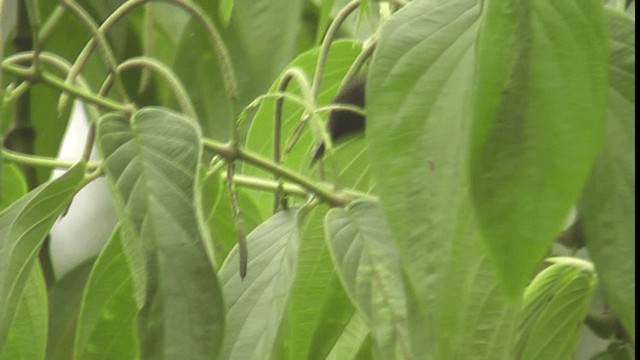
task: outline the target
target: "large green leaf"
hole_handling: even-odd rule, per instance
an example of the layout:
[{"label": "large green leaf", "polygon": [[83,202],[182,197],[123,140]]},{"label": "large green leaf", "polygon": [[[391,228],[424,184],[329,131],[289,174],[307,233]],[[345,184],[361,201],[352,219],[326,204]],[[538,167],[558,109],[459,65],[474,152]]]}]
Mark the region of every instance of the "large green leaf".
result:
[{"label": "large green leaf", "polygon": [[224,342],[221,359],[267,359],[272,352],[278,332],[286,310],[286,306],[294,279],[299,247],[299,209],[290,209],[279,212],[262,224],[247,236],[248,256],[248,266],[246,278],[241,279],[238,271],[239,257],[237,246],[232,250],[222,267],[219,274],[223,286],[227,310]]},{"label": "large green leaf", "polygon": [[[101,118],[98,127],[98,144],[105,159],[104,165],[112,190],[123,229],[135,240],[143,242],[146,258],[146,300],[139,314],[138,322],[143,358],[152,357],[156,359],[172,358],[208,359],[218,352],[222,337],[224,311],[221,293],[214,270],[203,248],[201,226],[196,209],[197,172],[201,154],[200,131],[194,120],[160,108],[146,108],[136,112],[130,121],[120,114],[109,114]],[[136,287],[141,285],[133,281]]]},{"label": "large green leaf", "polygon": [[[327,105],[332,101],[344,76],[361,49],[361,44],[346,40],[333,42],[328,56],[318,98],[316,101],[318,105]],[[273,141],[275,104],[273,100],[266,100],[261,105],[253,119],[247,138],[247,148],[268,158],[273,158]],[[316,145],[310,123],[307,128],[300,138],[296,146],[284,159],[284,164],[290,168],[306,174],[312,174],[317,171],[317,166],[310,170],[312,151]],[[285,100],[282,116],[282,139],[281,146],[283,153],[288,139],[294,131],[300,120],[304,110],[300,104]],[[303,71],[311,82],[319,53],[319,48],[315,48],[302,54],[291,63],[288,68],[296,67]],[[272,209],[273,197],[270,193],[256,193],[255,196],[264,217]],[[264,177],[271,177],[271,175],[263,170],[247,166],[242,170],[245,174]],[[299,86],[292,80],[286,91],[301,97]],[[272,86],[270,91],[276,91],[281,77]],[[342,184],[346,186],[351,184]]]},{"label": "large green leaf", "polygon": [[367,90],[367,107],[368,119],[366,136],[372,169],[382,208],[399,251],[404,275],[409,317],[408,321],[412,353],[427,359],[510,359],[518,305],[506,303],[504,295],[497,285],[496,274],[481,243],[469,202],[466,167],[469,130],[469,114],[461,104],[468,102],[474,76],[475,46],[479,16],[478,2],[471,0],[412,2],[390,17],[381,30],[379,42],[371,66]]},{"label": "large green leaf", "polygon": [[54,222],[62,212],[77,189],[84,176],[85,165],[81,163],[72,168],[61,177],[37,188],[19,199],[0,213],[0,349],[2,349],[20,298],[37,254],[44,239]]},{"label": "large green leaf", "polygon": [[625,15],[609,9],[607,16],[609,28],[609,44],[611,56],[609,103],[607,118],[605,147],[603,152],[597,160],[584,192],[581,205],[587,244],[609,303],[619,316],[631,337],[635,340],[635,136],[635,22]]},{"label": "large green leaf", "polygon": [[525,291],[523,305],[517,352],[518,359],[569,359],[574,354],[580,331],[580,325],[583,321],[591,301],[591,297],[597,283],[597,279],[592,264],[580,260],[570,259],[561,259],[537,275]]},{"label": "large green leaf", "polygon": [[138,348],[135,324],[135,317],[137,310],[133,292],[133,285],[128,265],[122,247],[119,228],[116,229],[98,257],[92,270],[86,285],[79,312],[74,345],[74,359],[137,359]]},{"label": "large green leaf", "polygon": [[13,322],[3,349],[0,352],[0,360],[36,360],[45,358],[45,352],[47,345],[47,293],[43,274],[40,266],[37,262],[32,265],[31,270],[14,317]]},{"label": "large green leaf", "polygon": [[502,285],[513,299],[521,294],[534,269],[561,231],[566,218],[581,192],[595,158],[601,150],[606,103],[607,66],[606,31],[601,1],[535,0],[530,2],[516,1],[488,1],[484,9],[483,22],[478,39],[473,115],[474,119],[470,152],[470,171],[473,202],[484,239],[496,264]]},{"label": "large green leaf", "polygon": [[332,209],[327,215],[325,226],[328,240],[336,268],[345,287],[369,326],[376,345],[378,358],[410,359],[411,353],[407,330],[407,307],[404,293],[399,256],[382,212],[377,202],[369,201],[358,201],[349,205],[347,209]]}]

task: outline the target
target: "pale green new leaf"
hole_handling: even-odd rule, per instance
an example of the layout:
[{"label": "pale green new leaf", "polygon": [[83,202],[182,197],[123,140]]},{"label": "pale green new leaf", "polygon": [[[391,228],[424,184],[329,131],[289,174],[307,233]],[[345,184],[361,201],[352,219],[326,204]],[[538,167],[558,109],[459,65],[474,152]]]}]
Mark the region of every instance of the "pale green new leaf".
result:
[{"label": "pale green new leaf", "polygon": [[609,29],[609,45],[611,56],[609,103],[607,115],[605,149],[597,160],[583,195],[581,206],[588,249],[595,265],[609,304],[619,316],[632,339],[635,339],[635,168],[635,21],[621,13],[608,9],[607,14]]},{"label": "pale green new leaf", "polygon": [[512,299],[520,296],[533,271],[560,232],[570,210],[580,195],[594,160],[601,150],[605,117],[608,62],[606,31],[601,0],[576,1],[570,0],[535,0],[531,1],[486,1],[483,16],[483,24],[478,37],[475,85],[473,97],[473,116],[472,145],[470,149],[470,173],[473,204],[483,236],[497,267],[502,286]]},{"label": "pale green new leaf", "polygon": [[[202,237],[208,235],[200,230],[200,223],[196,209],[197,175],[201,153],[200,131],[195,121],[182,115],[159,108],[146,108],[136,112],[130,120],[119,114],[108,114],[101,118],[98,127],[98,144],[104,158],[104,168],[111,186],[125,239],[143,244],[146,261],[146,300],[138,316],[138,327],[141,344],[141,357],[159,359],[187,358],[192,359],[209,359],[217,354],[222,338],[224,306],[216,275],[202,244]],[[142,284],[134,281],[134,287],[139,288]]]},{"label": "pale green new leaf", "polygon": [[375,343],[378,357],[384,359],[411,359],[411,351],[407,331],[407,308],[404,292],[399,256],[382,212],[377,202],[363,200],[354,202],[345,209],[336,208],[329,211],[325,221],[327,238],[338,274],[346,289],[370,328]]},{"label": "pale green new leaf", "polygon": [[37,254],[45,237],[56,220],[77,190],[84,176],[85,165],[81,163],[72,168],[62,176],[31,191],[12,204],[0,213],[0,349],[2,349],[20,298]]},{"label": "pale green new leaf", "polygon": [[239,256],[237,246],[232,250],[222,267],[219,274],[224,293],[227,312],[226,317],[225,335],[221,358],[245,360],[254,359],[268,359],[273,350],[276,338],[284,316],[292,285],[294,280],[300,240],[298,210],[290,208],[279,212],[262,224],[247,236],[248,256],[248,267],[246,277],[241,280],[239,272]]},{"label": "pale green new leaf", "polygon": [[137,310],[133,290],[133,285],[128,265],[123,252],[119,227],[118,226],[98,257],[89,276],[79,311],[74,346],[74,359],[82,360],[91,359],[134,359],[138,357],[138,348],[135,324],[135,317]]},{"label": "pale green new leaf", "polygon": [[548,267],[539,274],[526,289],[523,302],[522,316],[516,353],[519,359],[525,360],[550,359],[562,360],[571,358],[574,353],[579,336],[580,325],[583,321],[591,301],[592,294],[597,284],[597,279],[592,265],[585,262],[581,263],[573,259],[575,263],[567,262],[559,262]]}]

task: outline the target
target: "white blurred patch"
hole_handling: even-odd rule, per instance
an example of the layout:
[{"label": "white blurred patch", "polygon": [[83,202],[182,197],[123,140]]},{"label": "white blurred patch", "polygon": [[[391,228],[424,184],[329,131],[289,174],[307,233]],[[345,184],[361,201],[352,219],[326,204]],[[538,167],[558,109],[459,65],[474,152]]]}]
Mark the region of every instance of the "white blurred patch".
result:
[{"label": "white blurred patch", "polygon": [[[106,180],[102,177],[93,181],[80,190],[74,198],[66,216],[55,223],[50,232],[50,253],[55,275],[58,279],[71,270],[86,260],[98,254],[111,233],[117,221],[115,210],[110,197]],[[76,100],[73,111],[58,154],[58,158],[68,160],[76,160],[81,157],[89,127],[83,105]],[[65,170],[55,170],[52,174],[52,178],[56,178],[63,174]],[[96,159],[95,146],[91,155],[91,159]]]}]

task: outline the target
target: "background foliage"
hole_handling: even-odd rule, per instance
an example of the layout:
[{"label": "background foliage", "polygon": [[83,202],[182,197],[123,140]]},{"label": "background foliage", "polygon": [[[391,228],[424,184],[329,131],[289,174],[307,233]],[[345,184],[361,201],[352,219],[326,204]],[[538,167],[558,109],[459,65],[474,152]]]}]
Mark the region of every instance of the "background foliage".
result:
[{"label": "background foliage", "polygon": [[[633,359],[635,355],[635,34],[635,3],[625,1],[527,0],[303,1],[285,0],[55,1],[0,1],[1,30],[0,117],[3,142],[0,163],[0,359],[550,359]],[[105,177],[118,224],[108,239],[100,239],[99,253],[66,274],[53,274],[47,235],[78,202],[81,190]],[[310,166],[316,144],[329,140],[323,125],[338,90],[356,74],[367,74],[366,135],[330,145],[322,163]],[[74,100],[80,100],[89,122],[86,135],[63,138]],[[584,327],[603,340],[603,347],[589,353],[580,342]],[[84,148],[72,162],[58,154],[62,142]],[[93,225],[68,240],[87,241]],[[63,176],[51,178],[52,168],[67,169]],[[606,306],[593,306],[600,295]]]}]

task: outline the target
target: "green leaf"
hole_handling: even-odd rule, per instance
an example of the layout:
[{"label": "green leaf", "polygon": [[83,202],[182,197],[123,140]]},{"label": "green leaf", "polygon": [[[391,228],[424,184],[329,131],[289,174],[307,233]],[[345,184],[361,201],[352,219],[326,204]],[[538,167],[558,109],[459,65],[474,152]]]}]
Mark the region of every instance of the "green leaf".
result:
[{"label": "green leaf", "polygon": [[307,216],[302,232],[295,279],[291,289],[291,293],[286,314],[280,332],[276,349],[272,355],[272,359],[324,359],[328,354],[336,340],[343,332],[353,314],[355,309],[346,295],[335,273],[327,245],[324,238],[323,221],[328,210],[328,206],[321,206],[313,209]]},{"label": "green leaf", "polygon": [[27,191],[27,185],[23,176],[19,168],[14,164],[3,163],[1,172],[2,176],[0,180],[0,211],[1,211],[24,195]]},{"label": "green leaf", "polygon": [[474,77],[475,47],[479,18],[479,2],[471,0],[411,2],[389,18],[380,31],[379,42],[371,64],[367,86],[367,125],[366,136],[372,173],[382,208],[400,255],[409,315],[408,322],[412,353],[428,359],[512,359],[513,332],[517,324],[518,304],[508,304],[498,284],[495,271],[481,242],[469,200],[466,166],[470,119],[468,111],[461,104],[468,103]]},{"label": "green leaf", "polygon": [[344,331],[336,342],[330,353],[326,358],[328,360],[334,360],[355,359],[362,346],[368,345],[366,339],[368,339],[369,333],[369,329],[361,315],[358,313],[354,313]]},{"label": "green leaf", "polygon": [[518,345],[516,349],[518,359],[570,359],[574,353],[579,337],[580,325],[583,321],[590,304],[592,295],[597,283],[596,276],[592,265],[587,263],[581,264],[574,259],[572,260],[577,263],[560,262],[550,266],[537,275],[525,291]]},{"label": "green leaf", "polygon": [[586,240],[590,255],[594,262],[609,304],[619,316],[632,339],[635,339],[635,168],[635,22],[625,15],[609,9],[607,14],[611,60],[609,96],[609,105],[607,115],[605,149],[597,160],[584,192],[580,207],[584,222]]},{"label": "green leaf", "polygon": [[85,164],[81,163],[72,168],[62,176],[55,180],[41,186],[22,197],[0,213],[0,349],[2,349],[20,298],[37,254],[44,239],[53,224],[77,190],[84,176]]},{"label": "green leaf", "polygon": [[115,229],[111,237],[96,260],[86,285],[78,316],[74,347],[74,359],[138,359],[138,346],[134,319],[137,311],[133,290],[133,285],[128,265],[122,247],[119,228]]},{"label": "green leaf", "polygon": [[371,201],[356,201],[344,209],[335,208],[328,212],[325,225],[327,237],[336,268],[345,287],[371,330],[377,349],[377,357],[382,358],[408,359],[412,357],[407,332],[407,309],[403,286],[399,257],[385,219],[378,204]]},{"label": "green leaf", "polygon": [[[333,43],[328,56],[317,102],[317,106],[330,104],[335,96],[342,79],[361,50],[361,44],[347,40],[341,40]],[[273,133],[275,104],[274,100],[266,100],[261,105],[254,117],[247,136],[246,146],[250,150],[269,158],[273,158]],[[299,139],[298,143],[284,159],[284,165],[290,168],[307,174],[317,171],[317,166],[310,170],[312,151],[316,145],[316,141],[313,136],[310,122],[306,130]],[[285,100],[282,118],[282,136],[281,147],[284,151],[287,142],[300,120],[304,110],[301,105]],[[287,68],[298,68],[305,73],[310,82],[314,73],[320,48],[314,48],[297,57]],[[264,216],[272,210],[273,196],[265,192],[258,193],[254,192],[257,203]],[[269,173],[256,168],[246,166],[242,172],[248,175],[266,177],[272,177]],[[291,81],[287,89],[288,93],[300,96],[300,90],[295,81]],[[270,92],[276,92],[282,74],[271,87]]]},{"label": "green leaf", "polygon": [[370,165],[366,146],[368,146],[363,136],[356,136],[341,144],[334,148],[333,155],[330,151],[326,153],[323,162],[326,178],[333,179],[342,187],[348,188],[360,191],[364,193],[375,193],[375,184],[370,174]]},{"label": "green leaf", "polygon": [[529,2],[512,1],[507,4],[487,1],[478,40],[475,86],[470,170],[473,203],[484,239],[496,264],[502,285],[512,299],[521,294],[533,271],[561,230],[568,214],[581,192],[595,158],[601,150],[606,103],[607,66],[606,32],[601,1],[537,0]]},{"label": "green leaf", "polygon": [[232,250],[222,267],[219,274],[224,291],[227,308],[224,344],[220,359],[267,359],[271,354],[285,311],[294,279],[299,247],[299,215],[297,209],[288,209],[277,213],[247,236],[248,256],[248,268],[246,277],[241,280],[238,269],[239,257],[237,246]]},{"label": "green leaf", "polygon": [[[308,358],[321,360],[325,358],[336,351],[335,348],[339,342],[345,344],[356,340],[348,337],[355,332],[361,334],[359,325],[354,331],[351,326],[354,317],[360,317],[357,312],[353,304],[347,295],[340,281],[334,273],[327,285],[325,297],[325,300],[319,313],[319,320],[316,326],[308,351]],[[345,336],[352,340],[345,340],[346,343],[342,342]],[[363,322],[367,335],[369,330]]]},{"label": "green leaf", "polygon": [[49,295],[49,327],[47,343],[47,352],[46,359],[57,360],[68,360],[73,358],[74,342],[77,322],[77,318],[81,303],[86,282],[93,265],[95,258],[91,258],[73,269],[67,273],[52,286]]},{"label": "green leaf", "polygon": [[[108,114],[101,118],[98,127],[98,144],[104,157],[104,168],[111,186],[125,238],[129,236],[143,243],[146,260],[146,300],[139,314],[138,322],[143,358],[152,357],[157,359],[183,357],[191,359],[209,358],[218,352],[222,337],[223,311],[222,297],[215,273],[201,242],[206,233],[201,232],[196,210],[197,172],[201,155],[200,131],[194,120],[160,108],[146,108],[136,112],[129,121],[120,114]],[[136,287],[142,285],[134,281]]]},{"label": "green leaf", "polygon": [[31,360],[44,359],[47,342],[47,293],[43,274],[39,263],[34,263],[31,270],[18,306],[4,347],[0,353],[0,360]]}]

